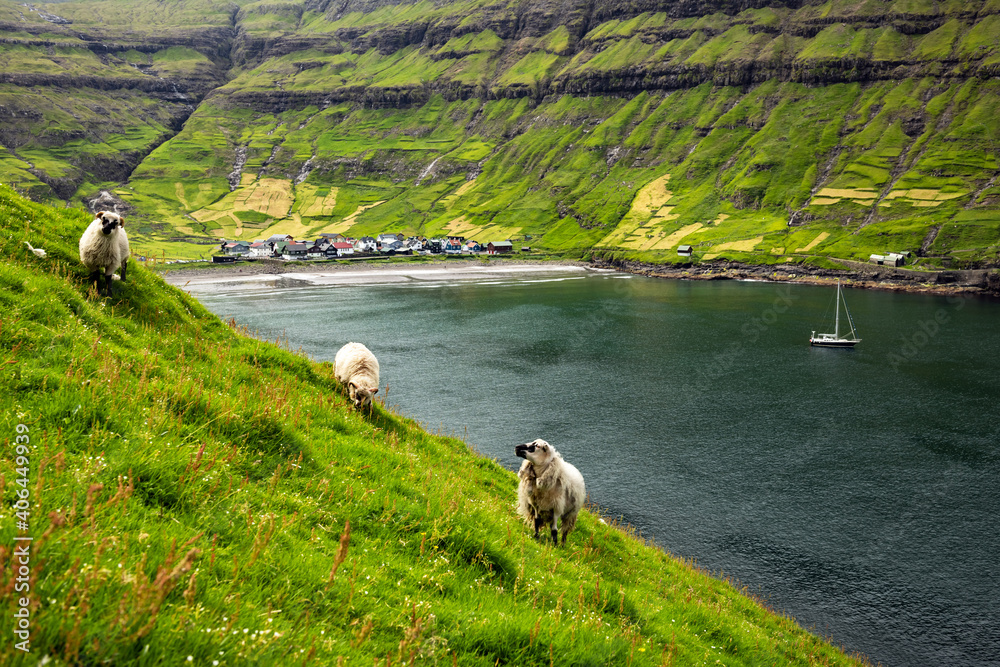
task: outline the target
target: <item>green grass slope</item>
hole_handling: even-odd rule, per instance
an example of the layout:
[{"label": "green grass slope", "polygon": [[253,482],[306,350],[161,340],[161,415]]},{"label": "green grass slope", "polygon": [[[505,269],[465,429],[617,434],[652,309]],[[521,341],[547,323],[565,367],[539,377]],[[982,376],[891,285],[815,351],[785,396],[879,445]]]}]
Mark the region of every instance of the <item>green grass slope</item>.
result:
[{"label": "green grass slope", "polygon": [[[305,664],[470,665],[853,664],[857,662],[723,581],[716,580],[585,511],[566,549],[535,542],[513,512],[516,476],[452,438],[426,433],[412,421],[378,406],[369,414],[353,413],[333,380],[331,368],[228,325],[139,265],[111,299],[97,298],[76,255],[76,242],[88,219],[78,212],[36,206],[0,185],[0,383],[4,465],[0,474],[0,604],[9,623],[26,598],[31,653],[20,652],[10,634],[0,647],[2,664]],[[28,252],[25,241],[48,251],[45,259]],[[27,562],[13,550],[30,544]]]}]

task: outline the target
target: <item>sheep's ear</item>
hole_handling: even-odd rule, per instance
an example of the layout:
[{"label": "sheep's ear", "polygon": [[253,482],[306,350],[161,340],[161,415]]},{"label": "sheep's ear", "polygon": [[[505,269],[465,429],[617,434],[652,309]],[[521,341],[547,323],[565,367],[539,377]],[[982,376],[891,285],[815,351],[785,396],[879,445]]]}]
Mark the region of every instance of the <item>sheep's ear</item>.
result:
[{"label": "sheep's ear", "polygon": [[378,393],[379,389],[377,388],[375,388],[372,392],[373,395]]},{"label": "sheep's ear", "polygon": [[106,212],[104,211],[100,211],[96,213],[96,217],[99,218],[103,218]]}]

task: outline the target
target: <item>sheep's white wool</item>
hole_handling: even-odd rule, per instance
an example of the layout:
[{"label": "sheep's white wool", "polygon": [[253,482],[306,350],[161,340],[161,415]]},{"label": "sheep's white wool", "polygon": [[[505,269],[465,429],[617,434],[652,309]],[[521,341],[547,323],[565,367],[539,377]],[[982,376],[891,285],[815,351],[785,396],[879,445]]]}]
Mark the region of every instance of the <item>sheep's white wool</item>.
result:
[{"label": "sheep's white wool", "polygon": [[358,409],[371,404],[373,395],[378,392],[379,382],[379,364],[376,358],[366,346],[360,343],[350,342],[343,346],[338,352],[335,358],[335,375],[337,380],[348,386],[350,398],[354,403],[354,407]]},{"label": "sheep's white wool", "polygon": [[557,522],[561,523],[562,545],[566,543],[566,537],[574,528],[579,511],[582,507],[586,497],[585,483],[582,475],[576,467],[566,462],[554,447],[541,438],[529,443],[517,446],[515,450],[516,455],[525,459],[518,473],[520,480],[518,488],[518,513],[534,528],[537,539],[540,527],[549,524],[554,543],[558,544]]},{"label": "sheep's white wool", "polygon": [[109,286],[113,274],[121,267],[122,277],[124,281],[127,263],[130,253],[128,238],[121,221],[120,216],[114,213],[101,211],[82,234],[79,244],[80,260],[89,270],[105,277]]}]

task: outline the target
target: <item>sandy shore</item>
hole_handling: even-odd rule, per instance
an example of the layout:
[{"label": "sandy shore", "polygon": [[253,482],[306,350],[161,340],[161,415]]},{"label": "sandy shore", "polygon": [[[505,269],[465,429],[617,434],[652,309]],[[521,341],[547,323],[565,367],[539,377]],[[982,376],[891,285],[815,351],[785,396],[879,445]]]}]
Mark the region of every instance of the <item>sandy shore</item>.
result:
[{"label": "sandy shore", "polygon": [[794,265],[784,266],[754,266],[735,263],[698,265],[691,267],[676,267],[628,262],[584,262],[549,260],[535,261],[496,257],[412,262],[362,261],[351,263],[290,264],[280,261],[260,261],[204,267],[189,267],[181,264],[167,269],[162,273],[167,282],[193,293],[215,292],[232,286],[244,289],[319,285],[384,284],[444,281],[583,276],[588,273],[613,271],[658,278],[689,280],[755,280],[812,284],[834,284],[838,279],[856,288],[938,294],[973,294],[997,296],[998,286],[990,271],[947,271],[928,273],[858,264],[850,271],[835,271]]},{"label": "sandy shore", "polygon": [[565,277],[580,276],[590,273],[611,271],[580,262],[489,260],[470,259],[421,263],[383,262],[375,261],[352,264],[286,265],[280,262],[252,262],[212,267],[170,269],[163,272],[164,279],[171,284],[193,293],[219,290],[228,287],[255,288],[269,288],[278,286],[315,285],[391,284],[464,280],[485,280],[529,277]]}]

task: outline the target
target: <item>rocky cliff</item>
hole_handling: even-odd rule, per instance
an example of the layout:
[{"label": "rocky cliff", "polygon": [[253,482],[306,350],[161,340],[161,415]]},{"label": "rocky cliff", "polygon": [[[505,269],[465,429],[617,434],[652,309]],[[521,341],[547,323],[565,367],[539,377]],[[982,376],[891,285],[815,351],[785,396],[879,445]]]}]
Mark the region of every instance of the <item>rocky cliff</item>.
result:
[{"label": "rocky cliff", "polygon": [[997,125],[1000,5],[990,0],[963,4],[917,0],[835,2],[530,0],[523,2],[395,2],[383,0],[193,1],[166,6],[153,0],[25,5],[0,0],[0,144],[0,176],[35,196],[79,202],[100,189],[112,189],[155,223],[143,228],[150,239],[253,237],[280,227],[304,236],[330,227],[358,233],[391,227],[412,233],[531,237],[536,247],[578,252],[593,248],[643,261],[670,261],[682,240],[703,261],[721,257],[755,261],[818,261],[817,257],[865,258],[876,251],[908,250],[927,265],[991,265],[998,246]]}]

